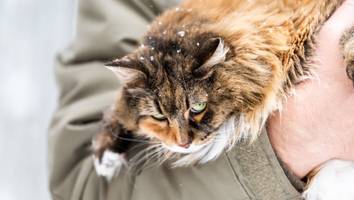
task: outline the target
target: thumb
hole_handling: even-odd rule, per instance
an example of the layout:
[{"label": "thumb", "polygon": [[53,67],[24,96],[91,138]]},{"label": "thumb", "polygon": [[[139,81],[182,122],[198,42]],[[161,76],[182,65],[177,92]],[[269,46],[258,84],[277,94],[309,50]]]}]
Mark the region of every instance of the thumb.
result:
[{"label": "thumb", "polygon": [[340,37],[341,37],[344,31],[354,26],[354,0],[345,0],[343,3],[333,14],[323,26],[319,34],[319,40],[323,39],[327,42],[329,42],[333,44],[334,45],[338,46]]},{"label": "thumb", "polygon": [[346,30],[354,26],[354,0],[346,0],[333,14],[322,27],[320,31],[317,39],[318,42],[317,55],[319,59],[322,64],[327,63],[322,68],[334,66],[341,67],[343,66],[342,56],[340,52],[339,43],[340,39],[344,32]]}]

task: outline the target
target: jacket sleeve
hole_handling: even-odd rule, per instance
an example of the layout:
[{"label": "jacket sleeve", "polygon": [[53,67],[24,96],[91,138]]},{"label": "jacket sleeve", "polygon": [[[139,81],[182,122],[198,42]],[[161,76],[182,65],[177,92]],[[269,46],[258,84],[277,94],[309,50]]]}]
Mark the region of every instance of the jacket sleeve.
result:
[{"label": "jacket sleeve", "polygon": [[157,13],[160,8],[154,2],[134,0],[107,0],[103,1],[91,0],[79,0],[76,34],[70,47],[58,55],[56,62],[55,72],[60,91],[59,104],[51,122],[48,139],[48,156],[50,175],[50,191],[53,199],[68,200],[86,199],[91,200],[102,199],[102,188],[105,183],[102,179],[96,176],[92,163],[90,151],[91,138],[97,131],[103,110],[113,102],[116,89],[119,85],[115,77],[104,67],[103,62],[119,57],[133,50],[137,45],[148,23]]}]

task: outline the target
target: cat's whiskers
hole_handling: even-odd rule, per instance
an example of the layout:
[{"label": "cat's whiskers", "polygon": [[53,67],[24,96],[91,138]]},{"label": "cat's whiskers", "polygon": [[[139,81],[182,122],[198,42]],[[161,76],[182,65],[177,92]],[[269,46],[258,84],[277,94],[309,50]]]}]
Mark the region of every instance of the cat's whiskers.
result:
[{"label": "cat's whiskers", "polygon": [[154,163],[154,164],[158,163],[160,164],[164,161],[159,161],[159,158],[162,158],[165,152],[163,147],[161,143],[157,143],[155,144],[150,146],[144,149],[135,155],[133,157],[130,161],[132,168],[146,168],[150,163]]},{"label": "cat's whiskers", "polygon": [[121,140],[123,140],[133,142],[147,143],[152,144],[159,144],[159,142],[154,142],[150,140],[145,140],[143,139],[139,140],[141,139],[127,138],[116,135],[112,135],[114,136],[114,138]]}]

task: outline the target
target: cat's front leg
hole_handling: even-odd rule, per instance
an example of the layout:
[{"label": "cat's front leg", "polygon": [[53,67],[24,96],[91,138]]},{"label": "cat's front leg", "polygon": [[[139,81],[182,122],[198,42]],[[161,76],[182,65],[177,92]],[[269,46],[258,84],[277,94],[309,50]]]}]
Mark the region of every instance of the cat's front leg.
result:
[{"label": "cat's front leg", "polygon": [[354,27],[352,27],[352,28],[345,32],[341,38],[340,43],[342,54],[343,54],[345,63],[347,68],[346,69],[348,77],[353,81],[353,87],[354,85]]},{"label": "cat's front leg", "polygon": [[127,131],[123,129],[121,125],[115,121],[103,121],[103,126],[98,134],[94,138],[92,142],[93,156],[96,173],[100,176],[104,177],[107,181],[111,181],[113,177],[119,174],[122,168],[127,165],[127,161],[125,155],[130,145],[129,140],[124,140],[124,138],[130,138],[131,134]]}]

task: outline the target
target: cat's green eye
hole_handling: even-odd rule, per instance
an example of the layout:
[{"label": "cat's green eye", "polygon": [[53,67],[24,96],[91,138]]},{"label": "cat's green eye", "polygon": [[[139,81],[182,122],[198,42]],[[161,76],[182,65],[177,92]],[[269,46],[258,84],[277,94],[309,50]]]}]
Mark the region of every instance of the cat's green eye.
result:
[{"label": "cat's green eye", "polygon": [[205,102],[199,102],[197,103],[192,105],[191,109],[191,113],[192,112],[196,114],[198,114],[202,112],[206,109],[207,105],[207,103]]},{"label": "cat's green eye", "polygon": [[167,118],[162,114],[159,113],[157,114],[152,115],[153,118],[160,121],[164,120]]}]

